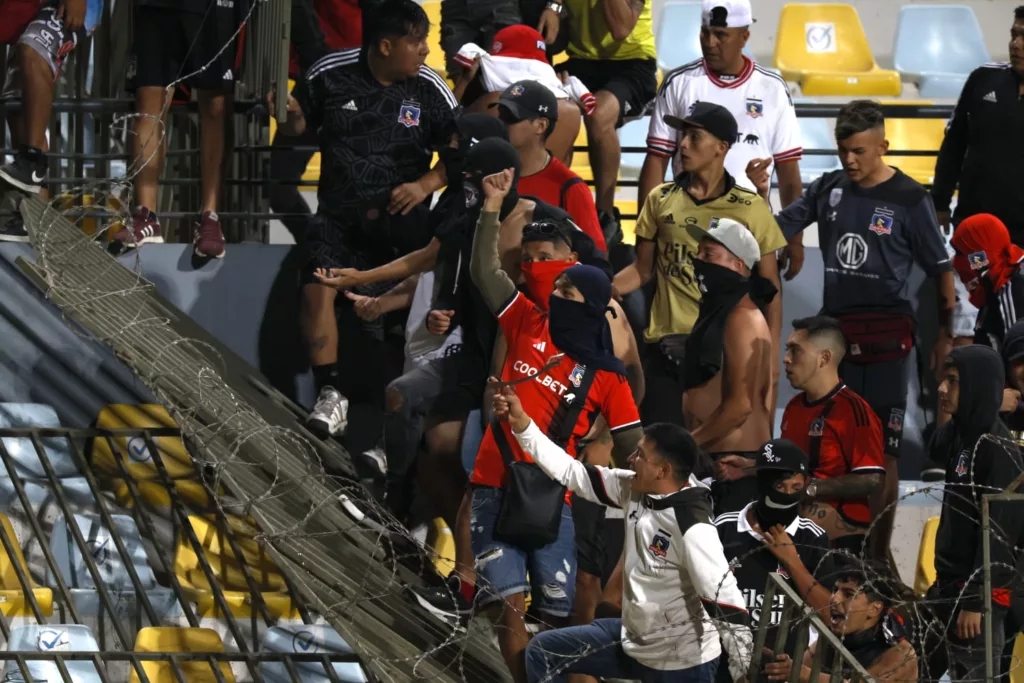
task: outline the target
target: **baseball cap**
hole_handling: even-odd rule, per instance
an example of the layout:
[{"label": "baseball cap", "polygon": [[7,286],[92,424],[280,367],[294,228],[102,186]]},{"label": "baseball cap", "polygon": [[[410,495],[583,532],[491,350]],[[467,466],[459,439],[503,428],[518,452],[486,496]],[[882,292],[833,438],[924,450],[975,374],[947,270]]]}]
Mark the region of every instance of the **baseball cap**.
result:
[{"label": "baseball cap", "polygon": [[750,26],[753,22],[751,5],[750,0],[702,0],[702,22],[704,26],[728,28],[744,28]]},{"label": "baseball cap", "polygon": [[492,107],[498,106],[505,107],[517,121],[530,120],[537,118],[547,118],[553,125],[557,120],[558,105],[554,94],[543,84],[533,81],[517,81],[502,92],[497,102],[490,105]]},{"label": "baseball cap", "polygon": [[708,238],[724,246],[734,255],[742,260],[752,270],[761,257],[760,247],[754,236],[746,226],[732,219],[726,218],[713,217],[707,230],[695,225],[688,226],[688,233],[697,240]]},{"label": "baseball cap", "polygon": [[698,101],[691,107],[687,116],[681,117],[666,115],[662,118],[666,124],[673,128],[681,130],[687,127],[695,127],[704,129],[720,140],[725,142],[731,146],[736,141],[738,133],[738,126],[735,118],[729,110],[719,105],[710,102]]},{"label": "baseball cap", "polygon": [[535,28],[521,24],[506,27],[499,31],[495,35],[490,54],[494,56],[533,60],[547,63],[546,45],[543,37]]},{"label": "baseball cap", "polygon": [[766,442],[757,454],[755,467],[756,471],[767,470],[779,470],[808,475],[809,461],[808,456],[802,449],[790,440],[781,438]]}]

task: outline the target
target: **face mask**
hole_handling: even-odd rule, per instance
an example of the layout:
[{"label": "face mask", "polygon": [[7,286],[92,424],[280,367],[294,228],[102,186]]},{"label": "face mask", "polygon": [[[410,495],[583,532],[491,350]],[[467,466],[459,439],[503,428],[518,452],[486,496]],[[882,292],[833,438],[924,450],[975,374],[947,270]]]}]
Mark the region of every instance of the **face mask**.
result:
[{"label": "face mask", "polygon": [[952,265],[958,276],[968,291],[970,301],[976,308],[983,308],[987,299],[987,280],[984,276],[988,269],[975,270],[971,268],[967,256],[957,253],[952,257]]},{"label": "face mask", "polygon": [[780,524],[786,527],[799,515],[799,506],[804,497],[803,491],[787,494],[776,491],[773,486],[767,490],[765,485],[760,485],[759,490],[759,497],[755,505],[755,515],[761,527],[762,531],[766,531],[776,524]]},{"label": "face mask", "polygon": [[693,266],[699,289],[704,294],[709,294],[713,295],[723,293],[742,285],[748,280],[745,276],[728,268],[699,259],[693,259]]},{"label": "face mask", "polygon": [[536,261],[529,263],[525,263],[520,266],[528,296],[537,306],[546,311],[549,307],[549,301],[555,286],[555,282],[563,271],[576,263],[571,261]]},{"label": "face mask", "polygon": [[460,176],[462,174],[465,158],[465,153],[461,146],[460,141],[460,148],[455,148],[447,147],[439,151],[439,158],[444,165],[448,177],[453,178]]}]

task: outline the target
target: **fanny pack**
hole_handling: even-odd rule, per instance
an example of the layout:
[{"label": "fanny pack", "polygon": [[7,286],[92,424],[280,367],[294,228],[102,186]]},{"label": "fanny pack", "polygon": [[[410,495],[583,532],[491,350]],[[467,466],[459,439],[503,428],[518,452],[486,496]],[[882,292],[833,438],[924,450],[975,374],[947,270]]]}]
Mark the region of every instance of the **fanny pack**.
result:
[{"label": "fanny pack", "polygon": [[867,364],[899,360],[905,358],[910,352],[913,346],[914,334],[914,321],[910,316],[898,314],[860,313],[843,315],[838,317],[840,328],[847,341],[848,349],[846,360],[859,364]]},{"label": "fanny pack", "polygon": [[686,340],[689,335],[685,334],[673,334],[662,337],[658,342],[660,352],[673,368],[680,372],[682,371]]},{"label": "fanny pack", "polygon": [[[494,538],[526,551],[537,550],[554,542],[558,537],[566,491],[566,487],[552,479],[535,463],[516,460],[498,420],[492,416],[490,426],[506,469],[506,481],[494,530]],[[548,436],[564,450],[586,402],[596,369],[586,368],[575,398],[571,404],[560,403],[560,408],[552,419],[553,424],[558,421],[557,434]]]}]

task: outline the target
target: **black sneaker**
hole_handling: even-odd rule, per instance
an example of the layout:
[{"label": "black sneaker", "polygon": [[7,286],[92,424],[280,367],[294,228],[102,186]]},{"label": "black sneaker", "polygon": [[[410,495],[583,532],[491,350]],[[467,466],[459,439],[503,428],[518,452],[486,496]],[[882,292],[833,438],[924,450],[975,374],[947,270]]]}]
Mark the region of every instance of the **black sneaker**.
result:
[{"label": "black sneaker", "polygon": [[47,160],[44,152],[38,148],[30,147],[22,147],[17,153],[13,162],[0,167],[0,179],[16,188],[29,193],[38,194],[41,190],[47,175]]},{"label": "black sneaker", "polygon": [[19,214],[9,218],[0,225],[0,241],[13,242],[29,242],[29,237],[22,218]]},{"label": "black sneaker", "polygon": [[920,475],[923,482],[930,483],[940,482],[945,480],[946,472],[945,468],[932,463],[930,463],[928,467],[923,468]]},{"label": "black sneaker", "polygon": [[465,600],[459,588],[459,580],[453,575],[442,585],[411,589],[412,594],[420,605],[434,616],[449,625],[464,626],[472,615],[472,605]]},{"label": "black sneaker", "polygon": [[612,214],[602,211],[598,211],[599,222],[606,242],[606,247],[610,250],[622,242],[625,237],[621,228],[621,215],[618,207],[614,207]]}]

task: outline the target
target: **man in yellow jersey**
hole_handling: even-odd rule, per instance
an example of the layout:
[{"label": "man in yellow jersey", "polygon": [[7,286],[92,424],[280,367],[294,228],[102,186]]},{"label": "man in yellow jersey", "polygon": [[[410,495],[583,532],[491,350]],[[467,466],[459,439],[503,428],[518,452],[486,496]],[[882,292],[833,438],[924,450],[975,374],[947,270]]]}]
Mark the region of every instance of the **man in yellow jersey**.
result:
[{"label": "man in yellow jersey", "polygon": [[[650,0],[563,0],[569,17],[569,42],[567,50],[570,59],[563,65],[568,73],[579,78],[597,98],[597,109],[585,121],[590,148],[589,152],[596,185],[596,205],[606,234],[618,230],[609,224],[616,220],[614,212],[615,189],[621,153],[616,131],[626,119],[641,117],[657,93],[655,38],[652,31],[651,4]],[[548,6],[558,5],[560,0],[552,0]]]},{"label": "man in yellow jersey", "polygon": [[[725,168],[725,158],[739,128],[734,117],[725,107],[707,102],[696,102],[685,117],[665,116],[664,121],[680,132],[678,148],[682,171],[674,181],[657,186],[647,199],[636,224],[636,261],[616,275],[613,284],[618,297],[644,286],[657,273],[657,283],[648,326],[644,334],[648,345],[644,362],[646,393],[640,409],[645,424],[661,421],[683,424],[682,397],[685,389],[681,371],[684,343],[698,316],[701,299],[692,264],[699,242],[687,231],[692,225],[706,230],[726,217],[743,225],[754,235],[762,254],[755,271],[779,288],[779,272],[775,252],[787,244],[766,202],[755,193],[738,186]],[[780,296],[774,297],[764,313],[771,333],[773,366],[777,364],[782,313]]]}]

